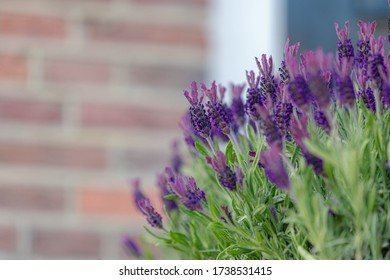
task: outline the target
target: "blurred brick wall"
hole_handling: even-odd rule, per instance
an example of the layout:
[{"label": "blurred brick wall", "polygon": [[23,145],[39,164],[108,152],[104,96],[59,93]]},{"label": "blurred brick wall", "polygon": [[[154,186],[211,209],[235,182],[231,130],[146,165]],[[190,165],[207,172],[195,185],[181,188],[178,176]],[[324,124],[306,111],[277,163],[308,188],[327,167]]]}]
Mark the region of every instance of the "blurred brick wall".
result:
[{"label": "blurred brick wall", "polygon": [[144,221],[131,204],[127,179],[137,176],[144,178],[144,188],[148,194],[154,192],[155,172],[162,170],[170,157],[170,142],[181,134],[176,125],[186,105],[182,92],[192,79],[203,80],[207,47],[205,32],[205,20],[207,16],[207,0],[0,0],[0,258],[34,259],[67,258],[113,259],[126,257],[121,247],[120,240],[123,233],[142,234]]}]

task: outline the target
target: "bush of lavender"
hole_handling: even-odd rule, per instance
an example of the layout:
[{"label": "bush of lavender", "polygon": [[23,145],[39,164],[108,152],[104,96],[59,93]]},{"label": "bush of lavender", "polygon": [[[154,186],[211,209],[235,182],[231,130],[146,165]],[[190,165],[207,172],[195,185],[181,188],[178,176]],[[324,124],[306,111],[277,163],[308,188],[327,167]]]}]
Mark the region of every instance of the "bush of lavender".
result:
[{"label": "bush of lavender", "polygon": [[[283,62],[277,71],[271,58],[264,54],[257,60],[258,72],[247,71],[247,84],[233,84],[226,88],[213,82],[210,86],[193,82],[183,94],[189,103],[189,109],[180,123],[190,156],[185,162],[176,154],[171,164],[156,179],[164,202],[164,214],[158,213],[141,191],[138,180],[133,182],[135,202],[148,221],[147,231],[155,244],[178,253],[172,257],[189,259],[390,259],[390,55],[384,56],[384,45],[390,38],[374,37],[376,22],[359,22],[359,40],[354,47],[349,36],[349,22],[342,28],[335,24],[338,39],[336,57],[321,50],[304,52],[298,56],[299,44],[286,43]],[[126,239],[126,246],[142,258],[149,258],[130,240]],[[225,91],[230,91],[230,101],[225,98]]]}]

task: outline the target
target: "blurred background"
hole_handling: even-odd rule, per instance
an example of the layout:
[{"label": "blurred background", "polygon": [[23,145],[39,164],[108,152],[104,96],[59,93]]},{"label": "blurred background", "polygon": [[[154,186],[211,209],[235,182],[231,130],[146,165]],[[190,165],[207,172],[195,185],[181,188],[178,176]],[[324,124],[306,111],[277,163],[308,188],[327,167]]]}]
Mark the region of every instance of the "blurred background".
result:
[{"label": "blurred background", "polygon": [[333,22],[343,25],[345,20],[350,20],[352,39],[356,42],[357,20],[377,20],[379,33],[387,34],[387,18],[389,14],[386,0],[333,0],[321,1],[299,0],[245,0],[239,1],[203,0],[0,0],[0,259],[119,259],[128,257],[120,244],[124,233],[136,236],[144,233],[142,226],[147,224],[133,205],[128,180],[135,177],[142,177],[142,188],[160,208],[154,176],[170,162],[172,140],[182,138],[177,123],[188,105],[182,94],[192,80],[210,82],[214,79],[223,83],[245,81],[245,70],[256,70],[254,57],[265,53],[273,55],[276,66],[280,63],[285,40],[289,36],[293,43],[300,40],[302,49],[314,49],[321,46],[327,51],[334,53],[337,41]]}]

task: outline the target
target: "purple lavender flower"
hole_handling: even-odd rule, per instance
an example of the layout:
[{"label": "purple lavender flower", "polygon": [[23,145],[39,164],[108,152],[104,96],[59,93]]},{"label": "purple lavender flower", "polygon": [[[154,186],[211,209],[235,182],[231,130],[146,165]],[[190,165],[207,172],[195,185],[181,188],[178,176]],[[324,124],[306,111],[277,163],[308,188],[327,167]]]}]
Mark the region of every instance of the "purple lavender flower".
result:
[{"label": "purple lavender flower", "polygon": [[378,39],[372,38],[370,43],[371,43],[372,56],[369,62],[370,65],[369,70],[369,76],[374,83],[375,87],[380,90],[382,89],[382,79],[380,73],[380,71],[386,72],[386,70],[384,66],[384,38],[381,36],[379,36]]},{"label": "purple lavender flower", "polygon": [[230,108],[231,110],[234,123],[238,125],[238,127],[242,127],[246,124],[245,109],[244,104],[242,100],[242,94],[244,87],[245,89],[245,84],[241,84],[236,85],[232,83],[231,85],[230,85],[233,98],[232,99],[232,103]]},{"label": "purple lavender flower", "polygon": [[281,97],[276,103],[273,109],[274,121],[275,124],[279,131],[280,135],[285,136],[287,135],[288,129],[290,125],[291,120],[291,116],[293,112],[293,105],[289,102],[285,101],[288,100],[288,99],[284,84],[279,84],[281,85],[277,88],[283,92]]},{"label": "purple lavender flower", "polygon": [[324,112],[323,113],[320,109],[316,109],[314,112],[314,119],[318,127],[322,128],[325,132],[329,134],[331,129],[328,121],[326,116]]},{"label": "purple lavender flower", "polygon": [[198,92],[197,85],[194,80],[191,84],[191,94],[186,90],[184,91],[184,95],[190,103],[191,107],[190,106],[191,121],[192,125],[196,132],[198,132],[202,137],[207,138],[210,136],[211,128],[211,124],[208,117],[207,118],[206,112],[202,103],[203,97],[203,92],[198,100]]},{"label": "purple lavender flower", "polygon": [[183,132],[184,140],[188,148],[192,155],[196,156],[197,155],[195,147],[195,138],[197,138],[206,143],[206,140],[196,131],[195,130],[192,124],[190,111],[186,111],[188,112],[184,113],[179,123],[179,126]]},{"label": "purple lavender flower", "polygon": [[366,77],[368,74],[368,62],[371,51],[371,48],[370,43],[375,31],[376,26],[376,22],[367,23],[360,21],[359,20],[358,25],[360,29],[358,34],[359,38],[357,45],[357,54],[356,59],[358,66],[362,71],[363,69],[363,73]]},{"label": "purple lavender flower", "polygon": [[303,156],[307,164],[313,167],[314,170],[317,175],[323,175],[323,161],[309,152],[304,144],[304,139],[310,139],[310,136],[307,130],[307,124],[308,120],[307,116],[303,115],[299,120],[297,118],[293,118],[291,126],[290,131],[296,143],[300,148]]},{"label": "purple lavender flower", "polygon": [[142,199],[145,199],[145,197],[141,190],[140,184],[140,180],[141,179],[137,178],[130,181],[130,185],[131,185],[133,189],[132,192],[134,198],[134,202],[137,206],[138,204],[137,200],[138,201]]},{"label": "purple lavender flower", "polygon": [[350,108],[354,106],[356,98],[351,77],[352,66],[352,62],[347,60],[346,58],[342,58],[340,64],[336,64],[335,71],[336,69],[336,85],[338,92],[338,97],[340,104]]},{"label": "purple lavender flower", "polygon": [[[221,208],[225,214],[228,218],[231,223],[234,224],[234,223],[231,212],[229,211],[228,206],[221,206]],[[227,222],[226,218],[223,215],[222,214],[220,218],[222,219],[220,220],[223,220],[226,224]]]},{"label": "purple lavender flower", "polygon": [[282,141],[282,136],[276,123],[275,122],[274,118],[271,113],[272,101],[270,97],[269,97],[265,105],[266,106],[259,106],[257,103],[255,106],[259,113],[261,117],[259,121],[259,127],[261,131],[261,132],[265,137],[268,144],[276,143],[280,146]]},{"label": "purple lavender flower", "polygon": [[[158,174],[157,177],[157,184],[159,188],[160,192],[160,195],[163,200],[165,206],[168,211],[170,211],[174,210],[178,208],[176,201],[172,200],[168,200],[164,198],[167,194],[168,195],[173,193],[169,190],[169,184],[168,180],[167,176],[170,176],[166,173],[162,173],[164,174]],[[169,177],[170,178],[169,180],[173,180]]]},{"label": "purple lavender flower", "polygon": [[159,228],[163,228],[161,215],[157,212],[156,212],[154,208],[151,204],[149,199],[148,198],[138,199],[137,202],[138,208],[140,209],[141,213],[145,215],[147,218],[148,223],[153,227]]},{"label": "purple lavender flower", "polygon": [[290,41],[288,38],[285,45],[284,54],[284,59],[281,63],[281,67],[279,69],[280,73],[281,81],[282,84],[286,84],[289,82],[290,78],[289,72],[287,68],[287,64],[286,62],[287,60],[296,59],[296,58],[300,44],[299,42],[291,46],[289,45]]},{"label": "purple lavender flower", "polygon": [[281,189],[289,190],[290,184],[287,172],[283,164],[281,153],[281,149],[279,145],[275,144],[271,144],[269,148],[261,153],[260,158],[261,163],[264,167],[265,173],[270,182],[271,182],[276,186]]},{"label": "purple lavender flower", "polygon": [[237,186],[236,187],[237,181],[236,175],[226,164],[226,158],[223,152],[217,150],[216,154],[216,158],[214,159],[210,157],[206,157],[207,163],[211,165],[218,175],[218,180],[222,186],[226,187],[227,188],[232,191],[235,191]]},{"label": "purple lavender flower", "polygon": [[362,70],[358,69],[358,71],[354,73],[356,78],[357,84],[359,89],[358,94],[362,99],[362,100],[366,107],[372,111],[372,112],[376,112],[376,106],[375,97],[373,93],[373,90],[369,87],[367,82],[368,78],[364,75]]},{"label": "purple lavender flower", "polygon": [[335,27],[337,35],[339,39],[338,44],[338,50],[337,50],[339,62],[344,57],[345,57],[349,60],[354,60],[354,49],[350,38],[349,37],[349,21],[345,21],[345,30],[340,30],[339,25],[335,22]]},{"label": "purple lavender flower", "polygon": [[222,104],[222,100],[225,90],[223,87],[220,87],[220,91],[221,95],[218,98],[217,91],[217,86],[214,80],[210,89],[207,89],[203,83],[202,86],[202,90],[205,95],[209,98],[209,100],[206,105],[208,108],[207,113],[213,127],[217,129],[221,133],[226,135],[230,135],[231,130],[232,120],[230,113],[226,105]]},{"label": "purple lavender flower", "polygon": [[379,69],[380,71],[380,73],[384,83],[383,86],[382,91],[383,101],[384,105],[388,108],[390,108],[390,55],[389,55],[385,64],[385,66],[387,70],[386,72],[381,69]]},{"label": "purple lavender flower", "polygon": [[[301,63],[302,68],[301,70],[305,72],[305,76],[306,76],[309,87],[314,100],[317,104],[322,110],[327,110],[329,107],[330,97],[328,83],[326,80],[325,73],[330,69],[331,63],[333,60],[333,56],[330,54],[326,55],[321,49],[314,52],[310,51],[306,52],[301,55],[302,65]],[[353,63],[353,60],[350,61]]]},{"label": "purple lavender flower", "polygon": [[308,112],[309,110],[312,99],[311,92],[307,83],[303,76],[299,73],[297,60],[295,58],[291,58],[286,61],[287,69],[289,70],[290,80],[287,86],[288,92],[292,101],[300,110],[304,112]]},{"label": "purple lavender flower", "polygon": [[139,259],[142,255],[138,245],[137,244],[134,240],[134,239],[129,236],[130,235],[125,235],[122,240],[122,243],[124,247],[126,250],[127,251]]},{"label": "purple lavender flower", "polygon": [[266,98],[269,96],[271,97],[273,102],[276,102],[276,85],[275,80],[273,74],[273,63],[272,56],[270,56],[267,62],[267,58],[265,54],[263,54],[261,58],[261,63],[256,57],[256,62],[259,69],[261,75],[260,82],[260,90],[262,95]]},{"label": "purple lavender flower", "polygon": [[252,71],[249,72],[249,74],[247,70],[246,74],[249,87],[247,91],[247,97],[245,105],[245,110],[248,116],[255,122],[257,122],[260,118],[260,116],[255,106],[255,104],[262,105],[263,103],[263,99],[261,95],[260,90],[258,87],[260,81],[260,77],[255,78],[255,73]]},{"label": "purple lavender flower", "polygon": [[201,211],[203,208],[201,203],[202,201],[206,202],[206,197],[204,192],[197,187],[196,182],[194,178],[190,176],[190,177],[180,175],[176,175],[174,182],[170,183],[171,188],[172,192],[178,196],[185,207],[192,211]]},{"label": "purple lavender flower", "polygon": [[172,144],[172,152],[173,152],[171,160],[171,165],[175,173],[180,173],[180,170],[183,164],[183,161],[180,155],[178,146],[179,144],[179,142],[178,141],[174,141]]}]

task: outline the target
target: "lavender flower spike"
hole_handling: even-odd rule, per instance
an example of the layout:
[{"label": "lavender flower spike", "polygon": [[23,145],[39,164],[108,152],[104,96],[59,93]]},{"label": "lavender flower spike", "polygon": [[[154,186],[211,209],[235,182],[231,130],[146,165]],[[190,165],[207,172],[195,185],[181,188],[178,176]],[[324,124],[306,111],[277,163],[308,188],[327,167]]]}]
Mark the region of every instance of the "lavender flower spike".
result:
[{"label": "lavender flower spike", "polygon": [[384,105],[388,108],[390,108],[390,55],[389,55],[385,64],[385,66],[387,70],[387,72],[384,71],[380,69],[381,70],[380,73],[384,83],[383,86],[382,90],[383,100]]},{"label": "lavender flower spike", "polygon": [[131,185],[132,185],[134,190],[133,194],[135,201],[135,203],[142,214],[144,214],[147,218],[147,220],[152,227],[162,228],[162,218],[160,214],[155,211],[148,198],[146,198],[143,194],[140,189],[140,180],[138,179],[134,179],[136,180],[131,181]]},{"label": "lavender flower spike", "polygon": [[384,37],[380,36],[379,35],[378,39],[372,38],[370,43],[371,43],[372,56],[370,61],[369,76],[374,82],[375,85],[377,89],[381,90],[382,88],[382,79],[380,75],[380,71],[382,71],[386,72],[386,70],[384,66]]},{"label": "lavender flower spike", "polygon": [[286,61],[288,60],[295,59],[297,55],[300,44],[299,42],[291,46],[289,45],[290,41],[288,38],[285,45],[284,54],[284,59],[281,63],[281,67],[279,69],[280,73],[281,81],[283,84],[287,84],[289,82],[290,78],[290,76],[286,65]]},{"label": "lavender flower spike", "polygon": [[336,31],[339,39],[338,44],[338,57],[339,61],[344,57],[348,58],[350,60],[354,60],[354,49],[350,38],[349,37],[349,21],[345,21],[345,30],[340,30],[339,26],[336,22],[335,25]]},{"label": "lavender flower spike", "polygon": [[261,75],[260,82],[260,87],[261,93],[265,99],[268,95],[272,98],[273,102],[276,102],[276,85],[273,74],[273,60],[271,55],[268,60],[267,62],[267,58],[265,54],[263,54],[261,58],[261,63],[256,57],[256,62],[259,69]]},{"label": "lavender flower spike", "polygon": [[142,255],[138,245],[137,244],[129,235],[125,235],[122,240],[122,243],[125,249],[135,256],[135,257],[140,258]]},{"label": "lavender flower spike", "polygon": [[198,92],[197,85],[194,80],[191,84],[191,96],[188,91],[184,90],[184,95],[190,103],[191,107],[190,106],[191,121],[192,125],[196,132],[197,132],[203,137],[207,139],[210,135],[211,129],[211,124],[206,114],[206,112],[202,103],[203,97],[203,93],[198,99]]},{"label": "lavender flower spike", "polygon": [[168,211],[171,211],[178,208],[177,205],[176,201],[172,200],[168,200],[164,198],[165,196],[170,194],[172,193],[169,189],[169,182],[167,177],[169,177],[169,175],[167,173],[157,174],[157,184],[159,188],[160,192],[160,195],[163,201],[165,206]]},{"label": "lavender flower spike", "polygon": [[260,156],[260,161],[263,166],[268,179],[280,189],[289,190],[290,184],[287,172],[284,166],[281,154],[281,150],[280,146],[276,144],[272,144],[269,149],[262,152]]},{"label": "lavender flower spike", "polygon": [[358,25],[360,29],[358,33],[359,39],[357,45],[357,54],[356,59],[358,66],[362,71],[363,69],[363,73],[366,77],[367,74],[368,68],[368,59],[371,54],[371,49],[370,42],[373,37],[375,30],[376,26],[376,22],[366,23],[362,21],[358,21]]},{"label": "lavender flower spike", "polygon": [[376,106],[375,97],[373,93],[373,90],[368,85],[368,78],[364,75],[362,70],[358,69],[359,70],[355,72],[355,79],[357,83],[359,91],[358,94],[362,99],[362,100],[366,107],[372,111],[372,112],[376,112]]},{"label": "lavender flower spike", "polygon": [[201,201],[206,201],[205,193],[197,187],[194,177],[185,177],[181,175],[177,175],[174,182],[170,182],[172,192],[178,196],[185,207],[192,211],[200,211],[203,209]]},{"label": "lavender flower spike", "polygon": [[245,110],[248,116],[255,122],[257,122],[260,118],[260,116],[254,104],[263,105],[263,99],[260,93],[260,89],[258,87],[260,81],[260,77],[255,78],[255,73],[252,71],[248,72],[247,70],[246,74],[249,87],[247,91],[247,97],[245,105]]},{"label": "lavender flower spike", "polygon": [[147,218],[147,220],[152,227],[161,228],[163,228],[161,215],[157,212],[156,212],[154,208],[151,204],[149,199],[148,198],[144,198],[137,201],[138,206],[141,211]]},{"label": "lavender flower spike", "polygon": [[130,181],[130,185],[131,185],[133,189],[132,192],[134,199],[135,204],[137,205],[138,201],[145,198],[144,194],[141,191],[140,183],[140,179],[138,178],[137,178]]},{"label": "lavender flower spike", "polygon": [[[330,67],[333,57],[331,54],[326,55],[321,49],[314,52],[312,51],[305,52],[302,56],[302,63],[304,67],[306,74],[308,84],[312,94],[319,107],[324,110],[328,109],[330,100],[329,90],[327,81],[325,79],[324,73],[331,68]],[[354,60],[350,60],[352,64]]]},{"label": "lavender flower spike", "polygon": [[308,112],[311,104],[311,92],[309,87],[306,81],[303,76],[299,73],[299,69],[297,60],[295,58],[291,58],[286,61],[287,68],[289,72],[291,78],[287,86],[287,89],[289,93],[290,97],[293,102],[298,108],[304,112]]},{"label": "lavender flower spike", "polygon": [[244,104],[242,100],[242,95],[245,84],[238,84],[236,85],[232,83],[230,85],[233,98],[232,99],[232,103],[230,108],[231,110],[233,119],[235,123],[239,127],[241,127],[245,125],[246,121]]},{"label": "lavender flower spike", "polygon": [[[210,89],[207,89],[203,83],[202,86],[202,90],[207,96],[210,100],[206,104],[208,108],[207,113],[213,127],[217,129],[221,133],[226,135],[230,135],[231,131],[232,120],[230,113],[228,109],[222,102],[222,98],[218,98],[217,91],[217,86],[214,80]],[[220,92],[223,96],[225,91],[223,87],[220,87]]]},{"label": "lavender flower spike", "polygon": [[336,76],[336,86],[338,90],[339,97],[339,101],[341,105],[344,105],[350,108],[354,107],[356,97],[355,94],[351,77],[352,66],[352,62],[345,58],[342,58],[341,63],[336,65],[335,70],[337,75]]},{"label": "lavender flower spike", "polygon": [[222,186],[226,187],[227,188],[232,191],[236,190],[237,179],[235,174],[226,164],[226,158],[223,152],[219,151],[216,152],[216,157],[215,159],[208,157],[206,158],[207,162],[211,165],[218,175],[218,180]]}]

